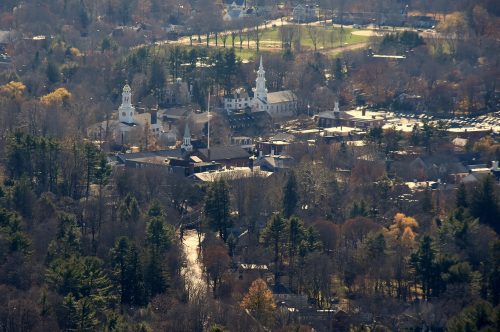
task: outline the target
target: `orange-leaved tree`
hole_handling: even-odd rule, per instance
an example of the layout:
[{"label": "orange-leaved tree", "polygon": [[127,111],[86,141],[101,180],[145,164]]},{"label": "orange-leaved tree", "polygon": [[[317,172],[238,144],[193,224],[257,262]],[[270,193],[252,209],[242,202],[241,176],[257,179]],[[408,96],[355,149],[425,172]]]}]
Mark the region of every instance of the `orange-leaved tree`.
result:
[{"label": "orange-leaved tree", "polygon": [[264,280],[259,278],[254,281],[251,285],[247,293],[244,297],[240,304],[242,308],[250,311],[254,316],[258,320],[262,323],[268,322],[271,316],[272,312],[276,309],[276,305],[272,293]]}]

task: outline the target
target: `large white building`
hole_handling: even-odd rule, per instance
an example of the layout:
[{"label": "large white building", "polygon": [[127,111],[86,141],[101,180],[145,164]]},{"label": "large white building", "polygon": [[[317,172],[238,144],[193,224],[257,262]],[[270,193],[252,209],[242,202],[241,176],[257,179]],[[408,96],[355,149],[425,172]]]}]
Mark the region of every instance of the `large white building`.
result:
[{"label": "large white building", "polygon": [[297,107],[297,97],[292,91],[288,90],[273,92],[268,92],[266,85],[265,71],[263,65],[262,58],[261,56],[259,69],[257,71],[256,86],[253,90],[255,96],[251,97],[244,93],[234,93],[236,94],[224,98],[224,108],[228,113],[240,110],[250,109],[254,112],[265,111],[274,119],[296,115]]},{"label": "large white building", "polygon": [[159,140],[164,134],[163,128],[157,117],[156,112],[151,112],[137,113],[132,103],[132,92],[129,85],[125,84],[122,91],[122,102],[118,109],[118,120],[113,120],[105,121],[96,124],[89,128],[87,136],[102,140],[110,135],[118,143],[134,144],[138,140],[145,135],[153,136]]}]

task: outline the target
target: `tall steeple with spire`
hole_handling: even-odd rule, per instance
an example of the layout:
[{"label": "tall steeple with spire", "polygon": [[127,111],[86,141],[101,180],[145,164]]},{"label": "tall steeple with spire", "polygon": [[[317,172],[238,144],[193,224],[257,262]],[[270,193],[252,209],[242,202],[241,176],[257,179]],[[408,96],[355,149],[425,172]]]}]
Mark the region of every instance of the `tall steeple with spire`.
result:
[{"label": "tall steeple with spire", "polygon": [[254,98],[259,99],[263,101],[267,101],[267,93],[265,73],[264,66],[263,68],[262,55],[260,58],[260,65],[258,71],[257,70],[256,86]]},{"label": "tall steeple with spire", "polygon": [[191,137],[188,122],[186,121],[185,129],[183,138],[183,142],[181,146],[181,150],[182,149],[189,152],[193,150],[193,147],[191,143]]}]

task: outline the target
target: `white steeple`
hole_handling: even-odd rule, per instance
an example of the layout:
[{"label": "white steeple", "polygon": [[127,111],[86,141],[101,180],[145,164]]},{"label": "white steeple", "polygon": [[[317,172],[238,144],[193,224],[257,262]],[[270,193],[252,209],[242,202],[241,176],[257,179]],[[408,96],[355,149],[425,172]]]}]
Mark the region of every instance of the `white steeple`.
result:
[{"label": "white steeple", "polygon": [[191,136],[187,120],[186,122],[185,129],[183,138],[183,142],[180,148],[186,151],[191,151],[193,150],[193,146],[191,144]]},{"label": "white steeple", "polygon": [[122,102],[118,110],[119,114],[119,121],[125,123],[131,124],[134,123],[135,109],[132,105],[131,100],[131,89],[127,82],[123,88],[122,95]]},{"label": "white steeple", "polygon": [[254,98],[259,99],[263,101],[267,101],[267,92],[265,75],[265,71],[263,66],[262,57],[261,55],[260,60],[260,64],[259,68],[257,72],[256,85]]},{"label": "white steeple", "polygon": [[339,103],[337,100],[334,104],[334,107],[333,112],[334,118],[339,119],[340,119],[341,112],[340,111],[339,107]]}]

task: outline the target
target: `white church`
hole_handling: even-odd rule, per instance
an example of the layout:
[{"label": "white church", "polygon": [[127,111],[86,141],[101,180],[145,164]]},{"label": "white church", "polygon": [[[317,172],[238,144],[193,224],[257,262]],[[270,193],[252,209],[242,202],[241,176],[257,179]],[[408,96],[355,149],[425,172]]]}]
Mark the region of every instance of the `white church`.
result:
[{"label": "white church", "polygon": [[122,91],[122,102],[118,109],[118,119],[114,120],[104,121],[89,128],[87,136],[102,140],[109,135],[118,143],[123,144],[135,144],[137,140],[146,135],[159,139],[165,134],[162,126],[160,122],[157,118],[156,112],[148,113],[150,112],[138,113],[132,103],[132,92],[130,86],[126,83]]},{"label": "white church", "polygon": [[266,85],[265,71],[263,65],[262,58],[261,56],[258,72],[257,70],[256,86],[253,90],[254,94],[253,98],[249,96],[244,92],[241,92],[241,89],[234,94],[224,98],[224,108],[226,112],[230,113],[249,109],[253,112],[266,111],[273,119],[292,116],[296,114],[297,108],[297,97],[292,91],[288,90],[273,92],[268,92]]}]

